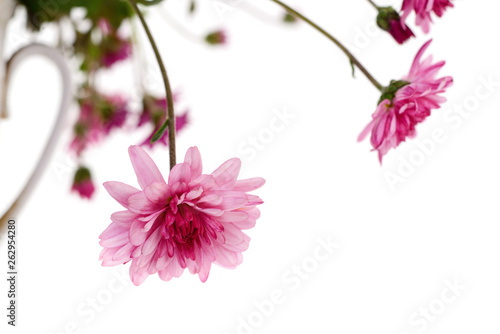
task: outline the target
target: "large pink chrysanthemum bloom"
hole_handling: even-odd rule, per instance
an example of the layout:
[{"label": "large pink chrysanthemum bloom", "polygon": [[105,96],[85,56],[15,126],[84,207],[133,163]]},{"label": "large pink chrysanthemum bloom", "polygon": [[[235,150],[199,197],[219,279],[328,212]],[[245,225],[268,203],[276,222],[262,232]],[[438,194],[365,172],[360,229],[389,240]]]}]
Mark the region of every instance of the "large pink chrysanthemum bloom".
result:
[{"label": "large pink chrysanthemum bloom", "polygon": [[112,197],[127,209],[111,215],[112,223],[100,236],[100,245],[104,247],[100,257],[103,266],[113,266],[131,261],[130,276],[133,283],[138,286],[145,281],[148,276],[157,273],[162,280],[168,281],[174,277],[180,277],[186,267],[193,274],[198,274],[202,283],[207,280],[212,262],[228,268],[236,268],[242,261],[242,252],[248,248],[250,239],[242,230],[252,228],[261,214],[256,206],[263,203],[259,197],[246,193],[262,186],[266,182],[261,178],[237,180],[241,164],[240,160],[236,158],[228,160],[211,174],[202,174],[202,163],[200,154],[196,146],[187,151],[184,162],[174,166],[166,182],[155,164],[146,152],[139,146],[130,146],[129,153],[141,190],[119,182],[106,182],[104,186]]},{"label": "large pink chrysanthemum bloom", "polygon": [[362,141],[371,131],[371,142],[373,149],[378,151],[380,163],[385,154],[392,148],[396,147],[408,137],[412,139],[416,134],[415,127],[430,115],[432,109],[437,109],[446,99],[439,95],[452,85],[453,79],[448,76],[440,78],[435,78],[438,72],[445,64],[444,60],[432,65],[432,55],[421,61],[423,54],[432,41],[428,41],[419,51],[414,61],[409,74],[400,81],[392,81],[390,86],[385,89],[380,103],[372,117],[373,119],[360,135],[357,141]]},{"label": "large pink chrysanthemum bloom", "polygon": [[409,16],[412,11],[415,11],[416,17],[416,24],[420,26],[425,33],[428,33],[430,29],[430,24],[432,23],[432,19],[431,15],[433,11],[439,18],[443,15],[447,7],[454,7],[452,3],[448,0],[404,0],[403,4],[401,9],[403,13],[401,17],[401,24],[405,25],[406,18]]}]

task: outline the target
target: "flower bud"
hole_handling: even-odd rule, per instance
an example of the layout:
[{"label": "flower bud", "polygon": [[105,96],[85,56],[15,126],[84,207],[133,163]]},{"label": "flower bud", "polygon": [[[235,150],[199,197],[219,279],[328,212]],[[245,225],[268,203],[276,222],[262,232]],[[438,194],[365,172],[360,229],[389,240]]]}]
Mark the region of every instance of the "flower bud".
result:
[{"label": "flower bud", "polygon": [[400,15],[391,7],[378,7],[379,13],[377,17],[377,25],[383,30],[389,32],[394,39],[400,44],[402,44],[414,35],[410,28],[408,28],[404,22],[402,22]]},{"label": "flower bud", "polygon": [[72,187],[72,191],[76,192],[81,196],[79,197],[90,199],[92,196],[95,190],[92,180],[90,170],[85,167],[79,167],[75,174],[73,183]]},{"label": "flower bud", "polygon": [[226,31],[221,30],[208,34],[205,38],[205,40],[208,44],[213,45],[223,45],[227,43],[227,36],[225,32]]}]

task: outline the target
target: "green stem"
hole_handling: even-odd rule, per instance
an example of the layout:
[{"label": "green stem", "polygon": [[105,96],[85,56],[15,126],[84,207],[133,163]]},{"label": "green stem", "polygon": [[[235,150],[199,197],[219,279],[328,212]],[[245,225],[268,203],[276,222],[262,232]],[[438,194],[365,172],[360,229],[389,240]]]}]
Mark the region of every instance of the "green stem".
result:
[{"label": "green stem", "polygon": [[152,141],[156,141],[162,137],[168,125],[169,139],[169,146],[170,166],[171,170],[176,164],[176,152],[175,133],[176,135],[175,126],[175,115],[172,91],[165,66],[156,43],[148,26],[145,19],[134,0],[129,0],[129,2],[139,18],[142,24],[150,42],[158,62],[162,75],[165,87],[167,103],[167,109],[168,115],[167,119],[161,128],[154,134]]},{"label": "green stem", "polygon": [[369,80],[379,91],[383,91],[383,87],[367,70],[354,56],[351,52],[334,37],[319,26],[301,14],[282,2],[278,0],[270,0],[282,7],[291,14],[302,20],[310,25],[321,33],[325,36],[335,44],[345,53],[352,63],[358,67]]},{"label": "green stem", "polygon": [[375,4],[372,0],[367,0],[375,9],[379,10],[380,7]]}]

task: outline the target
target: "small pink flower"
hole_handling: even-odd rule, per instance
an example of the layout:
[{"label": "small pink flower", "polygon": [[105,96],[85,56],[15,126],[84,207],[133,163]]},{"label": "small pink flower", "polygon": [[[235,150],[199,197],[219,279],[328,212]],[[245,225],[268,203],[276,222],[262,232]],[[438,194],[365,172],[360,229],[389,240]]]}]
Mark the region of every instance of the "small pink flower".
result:
[{"label": "small pink flower", "polygon": [[74,137],[70,145],[70,149],[78,156],[89,146],[100,142],[104,137],[108,136],[113,129],[117,128],[121,128],[124,124],[129,114],[128,105],[128,101],[123,97],[118,95],[107,96],[96,93],[84,99],[80,100],[80,115],[74,127]]},{"label": "small pink flower", "polygon": [[[147,123],[152,123],[153,127],[151,134],[139,145],[144,146],[152,147],[158,143],[168,146],[168,129],[162,137],[158,141],[151,145],[151,139],[167,118],[167,100],[164,98],[159,99],[149,96],[145,96],[143,103],[144,107],[139,119],[138,126],[139,127]],[[176,133],[183,129],[189,122],[188,115],[188,111],[185,111],[183,115],[176,117]],[[174,103],[177,101],[178,97],[174,94]]]},{"label": "small pink flower", "polygon": [[103,248],[100,257],[103,266],[113,266],[131,261],[130,276],[133,283],[138,286],[145,281],[148,276],[157,273],[162,280],[168,281],[174,277],[180,277],[187,267],[192,274],[198,274],[202,283],[207,280],[212,263],[228,268],[235,268],[243,261],[242,252],[248,248],[250,239],[242,230],[252,228],[261,214],[256,206],[263,203],[259,197],[246,193],[261,187],[266,182],[261,178],[237,180],[241,164],[240,160],[236,158],[227,161],[211,174],[202,174],[202,163],[200,153],[196,147],[190,148],[187,152],[183,163],[179,163],[172,169],[166,183],[154,162],[140,146],[130,146],[129,153],[141,190],[119,182],[105,182],[104,186],[112,197],[127,210],[114,213],[111,217],[112,223],[100,236],[100,244]]},{"label": "small pink flower", "polygon": [[118,36],[108,37],[103,43],[101,62],[104,67],[109,68],[115,64],[121,61],[128,59],[132,53],[132,46],[130,41],[126,39],[122,38]]},{"label": "small pink flower", "polygon": [[412,11],[415,11],[416,17],[416,24],[420,26],[425,33],[429,32],[432,21],[431,13],[434,12],[439,18],[443,15],[447,7],[454,7],[452,3],[448,0],[404,0],[403,4],[401,9],[403,13],[401,21],[402,25],[405,23],[406,19]]},{"label": "small pink flower", "polygon": [[116,63],[128,59],[132,53],[132,45],[130,39],[121,37],[116,30],[115,31],[107,19],[100,19],[98,22],[98,26],[102,34],[101,49],[101,62],[104,67],[108,68],[112,67]]},{"label": "small pink flower", "polygon": [[116,128],[120,128],[124,125],[126,120],[130,113],[128,107],[128,100],[124,96],[120,95],[100,95],[101,101],[97,107],[97,111],[99,112],[100,119],[102,122],[103,129],[106,134],[109,134],[111,130]]},{"label": "small pink flower", "polygon": [[95,190],[92,180],[90,170],[84,167],[80,167],[75,174],[74,181],[72,187],[72,191],[79,193],[80,197],[90,199],[92,196]]},{"label": "small pink flower", "polygon": [[390,86],[386,88],[382,96],[381,101],[372,117],[373,119],[360,135],[357,141],[362,141],[371,131],[371,142],[373,149],[378,151],[381,164],[383,157],[391,148],[395,148],[408,137],[413,138],[416,134],[415,126],[422,122],[431,114],[431,110],[440,108],[440,104],[446,102],[445,98],[439,95],[452,85],[453,79],[449,77],[436,78],[437,73],[445,65],[444,60],[432,65],[432,55],[422,61],[421,60],[423,54],[432,41],[428,41],[419,51],[412,66],[409,74],[400,81],[392,81]]},{"label": "small pink flower", "polygon": [[74,152],[79,157],[88,146],[99,142],[103,136],[101,128],[102,128],[101,122],[95,113],[94,108],[90,101],[80,101],[80,116],[74,127],[74,137],[70,145],[70,150]]}]

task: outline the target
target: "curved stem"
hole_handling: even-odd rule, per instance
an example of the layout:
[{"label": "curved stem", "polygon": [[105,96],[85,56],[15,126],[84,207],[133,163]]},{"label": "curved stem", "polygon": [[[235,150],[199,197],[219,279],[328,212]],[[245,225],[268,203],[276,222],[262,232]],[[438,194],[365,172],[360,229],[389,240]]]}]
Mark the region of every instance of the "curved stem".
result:
[{"label": "curved stem", "polygon": [[72,85],[70,70],[66,64],[63,56],[55,49],[39,44],[31,44],[14,54],[8,64],[6,78],[7,83],[13,71],[18,64],[28,57],[35,55],[42,55],[52,60],[55,64],[61,73],[62,79],[62,101],[57,118],[56,122],[52,130],[50,137],[34,170],[28,181],[17,198],[8,210],[0,219],[0,231],[4,231],[9,219],[15,218],[21,207],[27,199],[37,183],[50,160],[51,155],[55,148],[64,127],[66,115],[70,105],[72,97],[71,89]]},{"label": "curved stem", "polygon": [[321,33],[325,36],[335,44],[345,53],[352,63],[358,67],[369,80],[379,91],[383,91],[383,87],[367,70],[354,56],[351,52],[334,37],[319,26],[309,19],[282,2],[278,0],[270,0],[282,7],[291,14],[302,20],[310,25]]},{"label": "curved stem", "polygon": [[175,113],[174,109],[173,96],[166,69],[157,45],[147,24],[144,17],[136,4],[135,0],[129,0],[129,2],[139,18],[142,24],[153,49],[159,65],[162,75],[165,87],[167,103],[167,108],[168,116],[166,121],[157,133],[154,135],[153,140],[158,140],[163,135],[168,125],[169,139],[170,168],[172,169],[176,164],[176,152],[175,133],[176,135],[175,126]]}]

